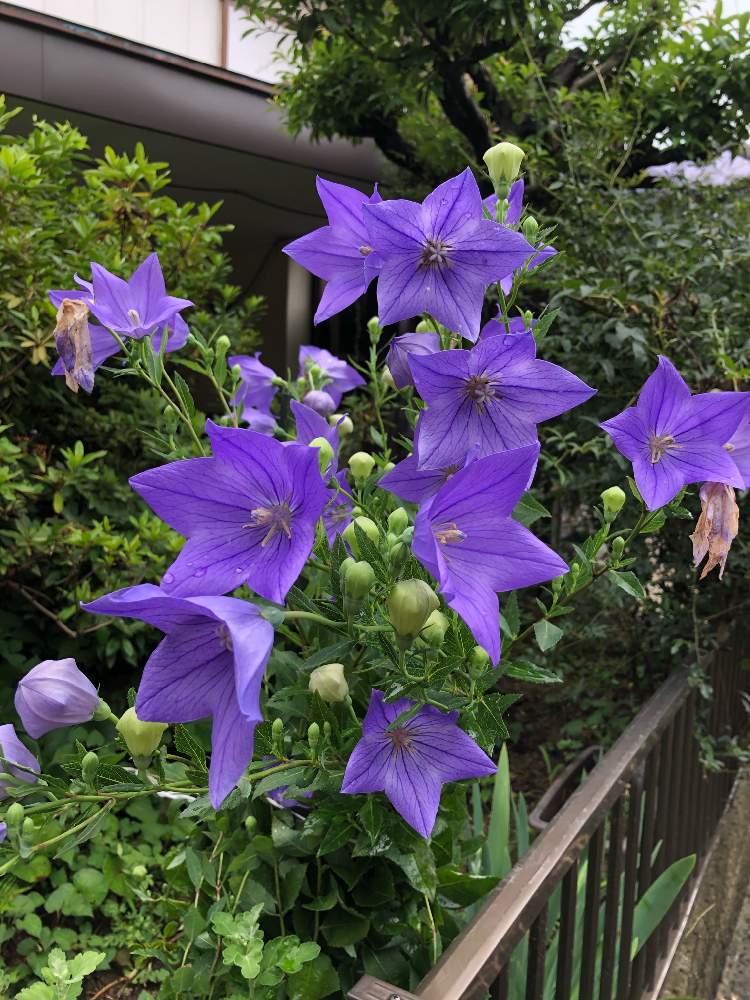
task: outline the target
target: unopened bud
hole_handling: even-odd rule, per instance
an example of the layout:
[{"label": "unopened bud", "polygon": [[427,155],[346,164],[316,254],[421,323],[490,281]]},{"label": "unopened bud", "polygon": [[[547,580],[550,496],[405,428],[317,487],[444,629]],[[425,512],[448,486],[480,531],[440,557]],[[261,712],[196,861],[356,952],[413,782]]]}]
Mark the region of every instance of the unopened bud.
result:
[{"label": "unopened bud", "polygon": [[384,365],[381,372],[381,380],[383,384],[389,388],[396,388],[396,384],[392,374],[388,365]]},{"label": "unopened bud", "polygon": [[101,722],[113,718],[113,714],[108,704],[104,701],[100,699],[98,706],[92,717],[92,721],[96,721]]},{"label": "unopened bud", "polygon": [[496,187],[501,183],[510,183],[518,176],[521,164],[525,155],[524,151],[514,144],[506,141],[497,144],[486,151],[483,158],[491,179]]},{"label": "unopened bud", "polygon": [[337,413],[333,413],[328,416],[328,421],[330,425],[337,428],[339,437],[347,437],[353,433],[354,427],[352,420],[348,415],[344,415]]},{"label": "unopened bud", "polygon": [[469,654],[468,658],[470,674],[475,677],[479,676],[484,673],[490,663],[490,656],[484,648],[476,644]]},{"label": "unopened bud", "polygon": [[317,692],[323,700],[329,703],[335,703],[344,701],[350,691],[344,673],[344,666],[339,663],[330,663],[316,668],[311,672],[308,687],[311,692]]},{"label": "unopened bud", "polygon": [[425,582],[417,578],[398,582],[393,588],[386,601],[390,620],[396,634],[398,645],[403,649],[409,648],[426,622],[431,612],[439,608],[439,599],[430,586]]},{"label": "unopened bud", "polygon": [[155,750],[159,747],[162,736],[167,728],[166,724],[162,723],[141,721],[137,716],[135,708],[129,708],[122,716],[118,722],[116,727],[131,754],[133,760],[137,767],[147,767]]},{"label": "unopened bud", "polygon": [[344,608],[347,614],[355,614],[359,612],[375,580],[375,573],[369,562],[365,561],[352,562],[345,575],[343,588],[344,594]]},{"label": "unopened bud", "polygon": [[332,730],[331,723],[325,719],[323,727],[323,735],[326,742],[330,742]]},{"label": "unopened bud", "polygon": [[232,365],[230,370],[232,375],[234,379],[240,379],[242,374],[242,367],[238,364]]},{"label": "unopened bud", "polygon": [[25,815],[25,807],[19,802],[14,802],[8,808],[5,815],[5,822],[9,833],[14,833],[19,831],[24,821]]},{"label": "unopened bud", "polygon": [[245,818],[244,825],[246,830],[248,834],[253,834],[257,826],[257,820],[255,816],[251,815]]},{"label": "unopened bud", "polygon": [[321,475],[325,475],[326,471],[330,468],[334,455],[333,447],[327,439],[323,437],[317,437],[310,441],[309,446],[314,447],[318,449],[318,459]]},{"label": "unopened bud", "polygon": [[399,507],[390,513],[387,521],[389,530],[398,536],[405,531],[409,524],[408,512],[403,507]]},{"label": "unopened bud", "polygon": [[272,742],[276,756],[283,756],[284,748],[284,724],[282,719],[277,717],[272,724]]},{"label": "unopened bud", "polygon": [[415,333],[421,333],[434,332],[434,327],[429,321],[425,320],[420,320],[415,327]]},{"label": "unopened bud", "polygon": [[34,821],[31,817],[26,817],[23,821],[21,828],[21,837],[25,844],[30,845],[35,844],[37,837],[37,830]]},{"label": "unopened bud", "polygon": [[90,785],[95,785],[99,767],[99,758],[95,752],[89,751],[84,756],[81,761],[81,767],[83,780]]},{"label": "unopened bud", "polygon": [[367,324],[367,328],[370,339],[373,343],[377,343],[383,330],[379,324],[379,318],[376,316],[370,319]]},{"label": "unopened bud", "polygon": [[348,463],[353,476],[355,480],[364,480],[371,474],[375,465],[375,460],[370,454],[360,451],[351,456]]},{"label": "unopened bud", "polygon": [[374,545],[378,544],[379,540],[379,533],[377,525],[369,518],[365,516],[357,516],[346,528],[343,533],[343,538],[349,545],[355,556],[360,556],[355,526],[359,528]]},{"label": "unopened bud", "polygon": [[137,864],[132,868],[131,872],[131,876],[136,880],[140,881],[146,878],[148,874],[148,871],[145,865]]},{"label": "unopened bud", "polygon": [[533,245],[535,244],[539,229],[538,221],[532,216],[527,216],[522,223],[521,228],[524,236],[529,243]]},{"label": "unopened bud", "polygon": [[395,468],[395,463],[391,462],[387,462],[383,467],[383,474],[385,474],[391,471]]},{"label": "unopened bud", "polygon": [[613,540],[611,546],[613,557],[617,560],[621,559],[625,548],[625,539],[621,536],[616,536]]},{"label": "unopened bud", "polygon": [[437,650],[442,644],[450,623],[447,617],[440,610],[435,610],[431,612],[419,634],[420,638],[430,647]]},{"label": "unopened bud", "polygon": [[356,560],[351,557],[347,557],[340,563],[339,570],[339,576],[341,581],[344,582],[351,567],[356,564]]},{"label": "unopened bud", "polygon": [[274,737],[278,737],[282,735],[284,728],[284,724],[282,719],[277,717],[273,720],[272,727],[272,733]]},{"label": "unopened bud", "polygon": [[609,522],[613,521],[624,505],[626,501],[626,494],[619,486],[614,486],[604,490],[601,494],[601,498],[603,505],[605,519]]},{"label": "unopened bud", "polygon": [[403,542],[399,540],[388,549],[388,560],[390,564],[394,569],[398,569],[404,565],[408,556],[409,549]]},{"label": "unopened bud", "polygon": [[230,339],[225,335],[220,335],[215,342],[215,347],[216,351],[220,354],[225,354],[229,349],[231,345]]},{"label": "unopened bud", "polygon": [[558,595],[561,591],[563,586],[564,580],[564,576],[560,576],[556,577],[551,581],[551,587],[553,594]]},{"label": "unopened bud", "polygon": [[314,722],[309,725],[307,734],[308,738],[308,744],[310,748],[311,754],[314,758],[320,739],[320,728],[318,722]]},{"label": "unopened bud", "polygon": [[323,373],[323,371],[318,364],[313,362],[307,368],[308,373],[313,380],[319,378]]}]

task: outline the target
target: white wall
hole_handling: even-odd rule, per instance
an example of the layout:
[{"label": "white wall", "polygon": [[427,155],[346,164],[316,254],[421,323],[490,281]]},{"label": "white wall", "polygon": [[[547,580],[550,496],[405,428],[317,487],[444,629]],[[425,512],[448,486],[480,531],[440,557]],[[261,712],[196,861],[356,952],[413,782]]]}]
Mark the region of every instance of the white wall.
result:
[{"label": "white wall", "polygon": [[[221,63],[222,0],[5,0],[13,5],[45,14],[216,66]],[[273,33],[265,32],[242,38],[246,25],[232,4],[228,4],[227,69],[269,82],[275,82],[282,71],[273,57],[279,39]]]}]

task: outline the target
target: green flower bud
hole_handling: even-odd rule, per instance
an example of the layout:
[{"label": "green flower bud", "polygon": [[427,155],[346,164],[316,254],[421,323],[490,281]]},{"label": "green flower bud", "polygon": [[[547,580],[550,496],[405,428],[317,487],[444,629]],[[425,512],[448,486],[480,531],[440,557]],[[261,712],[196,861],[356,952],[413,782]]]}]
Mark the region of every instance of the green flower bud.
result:
[{"label": "green flower bud", "polygon": [[360,561],[356,562],[352,561],[352,565],[348,568],[345,579],[345,591],[346,595],[356,600],[364,600],[367,596],[371,588],[375,581],[375,573],[371,565],[366,561]]},{"label": "green flower bud", "polygon": [[145,722],[138,719],[135,708],[129,708],[122,716],[118,722],[116,727],[131,754],[133,760],[137,767],[147,767],[154,752],[158,747],[164,733],[167,728],[167,724],[152,722]]},{"label": "green flower bud", "polygon": [[356,557],[360,555],[355,529],[355,525],[360,528],[371,542],[376,545],[379,541],[379,532],[376,524],[369,518],[365,516],[357,516],[346,528],[343,533],[343,538],[349,545]]},{"label": "green flower bud", "polygon": [[347,437],[353,433],[354,427],[352,420],[348,415],[344,415],[337,413],[328,415],[328,421],[331,426],[337,427],[340,438]]},{"label": "green flower bud", "polygon": [[35,844],[37,837],[37,830],[34,821],[31,817],[26,817],[23,821],[21,828],[21,837],[25,844],[30,845]]},{"label": "green flower bud", "polygon": [[477,677],[484,673],[490,663],[490,656],[483,647],[476,645],[472,649],[468,656],[469,668],[470,672],[473,677]]},{"label": "green flower bud", "polygon": [[246,830],[248,834],[253,834],[257,826],[257,820],[255,816],[251,815],[245,818],[244,825]]},{"label": "green flower bud", "polygon": [[401,539],[406,545],[410,545],[413,538],[414,532],[414,526],[408,526],[401,534]]},{"label": "green flower bud", "polygon": [[616,536],[612,542],[611,548],[613,557],[617,560],[621,560],[625,547],[625,539],[621,536]]},{"label": "green flower bud", "polygon": [[561,591],[563,586],[564,580],[564,576],[562,575],[554,578],[551,582],[551,587],[553,594],[558,595]]},{"label": "green flower bud", "polygon": [[99,767],[99,759],[97,753],[90,751],[83,756],[81,763],[82,776],[84,781],[89,785],[95,785]]},{"label": "green flower bud", "polygon": [[367,328],[370,339],[373,343],[377,343],[382,333],[382,329],[379,324],[379,318],[376,316],[370,319],[367,324]]},{"label": "green flower bud", "polygon": [[334,456],[333,447],[327,439],[322,437],[317,437],[309,442],[309,447],[313,447],[318,448],[318,459],[321,475],[325,475],[326,471],[330,468]]},{"label": "green flower bud", "polygon": [[388,515],[388,527],[396,536],[400,535],[405,531],[409,524],[409,519],[407,511],[402,507],[397,508]]},{"label": "green flower bud", "polygon": [[15,833],[19,831],[24,821],[25,815],[25,807],[19,802],[14,802],[8,808],[5,815],[5,822],[9,833]]},{"label": "green flower bud", "polygon": [[317,692],[323,700],[331,704],[344,701],[350,691],[344,673],[344,666],[339,663],[329,663],[316,668],[311,672],[308,687],[311,692]]},{"label": "green flower bud", "polygon": [[308,738],[308,744],[310,748],[311,754],[314,758],[320,739],[320,728],[318,723],[314,722],[309,725],[307,734]]},{"label": "green flower bud", "polygon": [[386,365],[384,365],[381,372],[381,379],[383,384],[389,388],[396,388],[395,382],[389,367]]},{"label": "green flower bud", "polygon": [[413,643],[432,611],[437,610],[439,606],[439,599],[430,586],[418,578],[397,582],[386,600],[390,620],[396,634],[398,646],[404,650]]},{"label": "green flower bud", "polygon": [[434,327],[432,323],[426,320],[420,320],[415,327],[415,333],[423,333],[434,332]]},{"label": "green flower bud", "polygon": [[272,724],[272,742],[276,756],[283,756],[284,748],[284,724],[282,719],[277,717],[274,720]]},{"label": "green flower bud", "polygon": [[524,236],[530,244],[534,245],[536,241],[539,229],[538,221],[532,216],[527,216],[522,223],[521,228]]},{"label": "green flower bud", "polygon": [[624,505],[626,501],[626,494],[619,486],[614,486],[605,490],[601,493],[601,497],[603,505],[605,520],[609,522],[613,521]]},{"label": "green flower bud", "polygon": [[525,310],[523,313],[523,318],[525,326],[528,330],[532,327],[533,317],[533,313],[529,310]]},{"label": "green flower bud", "polygon": [[514,144],[506,141],[497,144],[486,151],[483,157],[490,177],[496,187],[502,182],[511,183],[519,174],[521,163],[525,156],[524,151]]},{"label": "green flower bud", "polygon": [[231,373],[234,379],[239,380],[242,374],[242,367],[238,364],[234,364],[231,368]]},{"label": "green flower bud", "polygon": [[324,738],[326,742],[330,742],[332,730],[331,724],[328,720],[324,720],[323,731]]},{"label": "green flower bud", "polygon": [[408,548],[403,542],[399,540],[389,548],[388,555],[389,564],[397,569],[405,564],[408,555]]},{"label": "green flower bud", "polygon": [[102,722],[114,717],[108,704],[104,701],[100,699],[99,704],[92,717],[92,721]]},{"label": "green flower bud", "polygon": [[225,335],[220,335],[215,342],[215,348],[217,352],[221,354],[225,354],[231,346],[231,342],[229,338]]},{"label": "green flower bud", "polygon": [[383,470],[383,474],[386,474],[391,471],[395,468],[395,463],[391,462],[389,462],[384,465]]},{"label": "green flower bud", "polygon": [[352,509],[351,514],[353,518],[359,517],[363,513],[361,508],[358,506],[353,506]]},{"label": "green flower bud", "polygon": [[420,637],[430,648],[437,649],[441,646],[450,623],[447,617],[440,610],[436,610],[431,612],[419,634]]},{"label": "green flower bud", "polygon": [[355,480],[364,480],[371,474],[375,465],[375,460],[369,453],[359,451],[351,456],[348,463],[353,476]]},{"label": "green flower bud", "polygon": [[323,373],[323,370],[314,362],[306,366],[306,369],[312,380],[314,380],[320,377]]},{"label": "green flower bud", "polygon": [[141,864],[137,864],[139,865],[135,865],[131,871],[131,876],[135,879],[140,881],[146,878],[148,874],[147,867]]},{"label": "green flower bud", "polygon": [[341,582],[345,581],[349,571],[357,562],[351,557],[346,557],[341,563],[339,567],[339,575]]},{"label": "green flower bud", "polygon": [[277,717],[273,720],[272,727],[272,734],[274,738],[276,738],[282,735],[284,728],[284,724],[282,719]]}]

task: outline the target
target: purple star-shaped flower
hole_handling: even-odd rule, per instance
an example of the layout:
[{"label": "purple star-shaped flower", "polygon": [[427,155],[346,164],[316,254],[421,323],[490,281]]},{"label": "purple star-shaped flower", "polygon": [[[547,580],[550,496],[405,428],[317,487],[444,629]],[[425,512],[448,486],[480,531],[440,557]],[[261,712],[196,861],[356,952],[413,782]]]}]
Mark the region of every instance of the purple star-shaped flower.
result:
[{"label": "purple star-shaped flower", "polygon": [[[344,394],[360,386],[365,384],[365,380],[351,365],[322,348],[318,348],[311,345],[302,345],[299,350],[299,378],[309,380],[309,369],[316,364],[323,374],[322,389],[333,399],[334,408],[338,406]],[[315,386],[311,386],[312,391],[318,391]]]},{"label": "purple star-shaped flower", "polygon": [[570,372],[554,364],[536,359],[536,344],[532,334],[487,338],[472,349],[443,351],[428,357],[411,357],[410,362],[417,390],[428,405],[420,431],[419,468],[439,468],[462,463],[469,446],[477,445],[479,457],[533,443],[537,438],[536,424],[566,411],[590,398],[595,391]]},{"label": "purple star-shaped flower", "polygon": [[690,389],[672,363],[665,357],[659,356],[658,366],[645,382],[636,404],[601,424],[621,453],[632,462],[635,481],[648,509],[655,510],[667,504],[688,484],[706,481],[742,488],[745,479],[725,446],[737,430],[750,405],[750,392],[720,392],[691,395]]},{"label": "purple star-shaped flower", "polygon": [[[18,738],[12,724],[0,725],[0,755],[12,764],[8,765],[0,762],[0,768],[19,780],[29,783],[33,783],[37,780],[35,774],[40,773],[40,764],[34,756]],[[7,782],[0,781],[0,799],[6,797]],[[13,763],[29,769],[36,773],[34,774],[12,767]]]},{"label": "purple star-shaped flower", "polygon": [[330,223],[292,242],[283,248],[283,252],[309,271],[327,282],[314,318],[316,325],[350,305],[363,294],[379,270],[379,259],[371,247],[363,218],[363,206],[382,201],[376,187],[369,197],[359,190],[318,177],[315,184]]},{"label": "purple star-shaped flower", "polygon": [[445,713],[432,706],[423,706],[412,717],[400,724],[392,726],[398,717],[415,706],[415,702],[405,698],[386,704],[383,692],[373,689],[369,706],[363,724],[363,734],[353,751],[346,768],[341,790],[345,795],[383,791],[402,818],[425,838],[429,837],[435,824],[443,783],[494,774],[496,765],[457,724],[458,712]]},{"label": "purple star-shaped flower", "polygon": [[298,576],[313,546],[315,526],[330,498],[319,473],[317,451],[300,445],[288,445],[249,430],[221,427],[208,421],[206,427],[214,457],[181,460],[138,474],[129,481],[160,518],[189,539],[161,582],[165,593],[180,597],[226,593],[245,583],[266,599],[281,603]]},{"label": "purple star-shaped flower", "polygon": [[438,186],[421,204],[400,199],[367,206],[364,211],[371,243],[382,259],[378,288],[379,322],[384,325],[427,312],[448,328],[473,341],[478,338],[484,292],[489,285],[522,266],[534,250],[522,235],[484,217],[480,191],[468,167],[464,172]]},{"label": "purple star-shaped flower", "polygon": [[419,445],[421,429],[426,411],[422,411],[417,421],[414,436],[414,453],[400,462],[380,480],[379,485],[401,499],[420,505],[434,495],[455,473],[478,457],[478,446],[467,446],[465,457],[460,462],[437,468],[419,468]]},{"label": "purple star-shaped flower", "polygon": [[[519,223],[523,209],[524,179],[518,179],[511,186],[508,197],[509,206],[502,224],[508,226],[515,226]],[[496,219],[497,204],[498,200],[497,195],[493,194],[484,199],[483,203],[486,208],[493,219]]]},{"label": "purple star-shaped flower", "polygon": [[413,384],[413,379],[409,363],[409,356],[425,356],[433,354],[440,350],[440,336],[436,333],[415,333],[404,334],[396,337],[391,342],[386,362],[396,386],[401,389]]},{"label": "purple star-shaped flower", "polygon": [[164,279],[157,254],[152,252],[126,281],[112,274],[97,263],[92,263],[92,299],[90,303],[91,310],[103,325],[117,332],[137,339],[159,332],[183,309],[193,305],[192,301],[167,295]]},{"label": "purple star-shaped flower", "polygon": [[419,512],[416,519],[412,549],[415,556],[439,582],[443,598],[465,621],[479,644],[488,652],[494,664],[498,664],[500,653],[499,607],[497,593],[537,584],[566,573],[568,568],[560,557],[510,515],[532,478],[539,452],[539,444],[483,458],[458,471]]},{"label": "purple star-shaped flower", "polygon": [[136,709],[139,720],[171,724],[191,722],[209,716],[213,719],[212,750],[209,774],[209,791],[213,807],[217,809],[241,777],[252,757],[255,725],[262,720],[259,698],[263,675],[273,644],[273,628],[253,604],[228,597],[198,596],[184,599],[168,596],[155,585],[145,584],[120,590],[82,605],[89,612],[138,619],[159,628],[166,636],[147,660],[137,694]]},{"label": "purple star-shaped flower", "polygon": [[260,361],[260,354],[258,351],[254,356],[240,355],[231,356],[227,360],[231,367],[238,365],[241,370],[241,381],[232,401],[235,405],[239,403],[265,411],[269,411],[272,402],[278,390],[273,381],[276,376],[274,371]]}]

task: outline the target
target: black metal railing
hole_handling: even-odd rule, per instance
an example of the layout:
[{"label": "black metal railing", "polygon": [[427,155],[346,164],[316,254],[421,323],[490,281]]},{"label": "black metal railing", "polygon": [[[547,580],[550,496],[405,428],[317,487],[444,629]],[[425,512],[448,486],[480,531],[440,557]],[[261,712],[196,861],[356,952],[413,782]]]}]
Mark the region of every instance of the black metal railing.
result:
[{"label": "black metal railing", "polygon": [[[674,671],[550,821],[527,851],[422,981],[414,993],[365,975],[348,994],[350,1000],[589,1000],[650,1000],[657,997],[684,929],[716,829],[733,786],[735,771],[730,766],[713,773],[704,768],[695,734],[699,697],[685,670]],[[716,737],[739,732],[747,719],[741,697],[747,644],[744,640],[716,652],[707,671],[714,689],[705,729]],[[640,947],[633,943],[637,903],[651,884],[677,860],[695,854],[697,863],[663,919]]]}]

